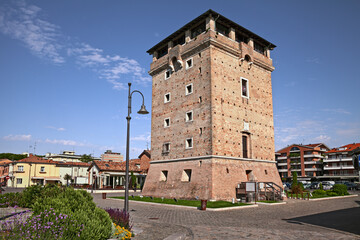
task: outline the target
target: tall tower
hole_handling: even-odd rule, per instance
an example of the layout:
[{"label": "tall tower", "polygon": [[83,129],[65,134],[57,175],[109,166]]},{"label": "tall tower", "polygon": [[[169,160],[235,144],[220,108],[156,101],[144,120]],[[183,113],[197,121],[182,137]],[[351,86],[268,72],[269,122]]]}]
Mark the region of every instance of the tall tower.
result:
[{"label": "tall tower", "polygon": [[270,53],[276,46],[212,10],[209,10],[169,36],[147,51],[154,57],[149,73],[152,77],[152,111],[151,142],[152,160],[144,188],[144,195],[184,198],[193,198],[197,196],[203,199],[224,200],[234,198],[236,194],[235,188],[241,182],[250,181],[273,182],[281,186],[281,181],[276,166],[275,158],[271,74],[274,69]]}]

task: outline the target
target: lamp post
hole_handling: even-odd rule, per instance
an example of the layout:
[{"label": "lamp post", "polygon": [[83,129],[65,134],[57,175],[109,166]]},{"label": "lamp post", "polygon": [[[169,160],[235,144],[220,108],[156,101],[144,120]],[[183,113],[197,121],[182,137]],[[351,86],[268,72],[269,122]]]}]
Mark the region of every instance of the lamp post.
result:
[{"label": "lamp post", "polygon": [[142,98],[142,104],[141,109],[136,113],[141,114],[146,114],[150,113],[146,110],[144,103],[144,98],[143,94],[139,91],[135,90],[131,92],[131,83],[128,83],[129,88],[128,101],[128,116],[126,117],[127,121],[127,132],[126,151],[126,165],[125,184],[125,196],[124,209],[127,213],[129,210],[129,201],[128,203],[129,195],[129,157],[130,129],[130,124],[131,116],[130,118],[131,110],[131,100],[132,94],[136,92],[141,94]]}]

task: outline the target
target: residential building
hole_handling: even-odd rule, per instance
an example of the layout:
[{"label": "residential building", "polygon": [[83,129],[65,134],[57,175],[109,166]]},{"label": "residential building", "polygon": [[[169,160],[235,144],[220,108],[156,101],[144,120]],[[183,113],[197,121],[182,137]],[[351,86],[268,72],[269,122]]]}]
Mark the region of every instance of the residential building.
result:
[{"label": "residential building", "polygon": [[10,187],[17,187],[21,188],[26,187],[37,184],[40,185],[44,185],[48,183],[60,183],[59,170],[56,166],[56,164],[54,161],[41,158],[31,154],[28,157],[9,164],[13,166],[9,173],[10,177],[7,186]]},{"label": "residential building", "polygon": [[293,172],[297,172],[298,177],[303,180],[309,180],[313,177],[317,177],[323,175],[323,161],[325,157],[324,153],[330,149],[323,143],[318,143],[316,144],[307,144],[309,145],[294,144],[286,147],[280,150],[275,153],[278,170],[281,178],[285,178],[291,179]]},{"label": "residential building", "polygon": [[359,180],[359,173],[356,169],[355,171],[352,160],[352,152],[360,148],[360,143],[353,143],[349,144],[336,148],[334,148],[324,153],[326,157],[324,160],[324,175],[321,179],[336,180]]},{"label": "residential building", "polygon": [[148,50],[153,57],[149,73],[152,77],[152,97],[151,152],[152,158],[143,193],[151,196],[185,198],[196,198],[215,200],[228,200],[236,198],[236,189],[239,184],[247,181],[270,182],[282,186],[275,162],[274,136],[271,73],[274,69],[269,52],[277,46],[214,11],[209,10],[184,26]]},{"label": "residential building", "polygon": [[59,170],[59,172],[60,182],[64,185],[68,184],[66,179],[65,181],[65,175],[67,174],[71,177],[72,181],[68,183],[71,183],[75,185],[75,186],[80,185],[87,185],[88,183],[88,169],[91,164],[92,163],[78,162],[56,162],[56,166]]},{"label": "residential building", "polygon": [[[65,162],[72,162],[76,163],[77,162],[81,162],[80,160],[82,156],[83,155],[76,155],[74,151],[63,151],[62,154],[58,154],[48,153],[45,155],[45,159],[49,159],[49,160]],[[100,160],[100,158],[93,157],[94,160]]]},{"label": "residential building", "polygon": [[[97,161],[93,161],[88,168],[88,184],[94,186],[94,188],[102,188],[125,189],[125,182],[126,162]],[[129,160],[129,173],[132,172],[136,178],[136,182],[139,186],[143,185],[150,164],[151,154],[150,150],[145,150],[140,154],[138,159],[133,159]]]},{"label": "residential building", "polygon": [[11,160],[7,159],[0,159],[0,186],[5,185],[7,185],[7,177],[11,177],[9,175],[10,165],[12,162]]},{"label": "residential building", "polygon": [[121,155],[121,153],[112,152],[111,150],[107,150],[104,154],[101,155],[101,161],[118,162],[122,162],[123,160],[123,155]]}]

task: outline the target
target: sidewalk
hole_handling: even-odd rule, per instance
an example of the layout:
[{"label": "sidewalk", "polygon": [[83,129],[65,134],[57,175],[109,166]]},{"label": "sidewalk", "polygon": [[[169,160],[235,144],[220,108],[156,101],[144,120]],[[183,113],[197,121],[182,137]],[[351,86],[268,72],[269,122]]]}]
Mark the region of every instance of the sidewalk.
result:
[{"label": "sidewalk", "polygon": [[[360,196],[342,199],[327,200],[325,205],[322,201],[295,201],[288,204],[272,206],[268,206],[262,205],[256,208],[251,208],[238,210],[220,211],[204,211],[182,208],[177,208],[162,205],[160,206],[145,204],[138,202],[129,202],[131,216],[135,228],[138,233],[134,239],[220,239],[317,239],[360,239],[360,229],[357,227],[360,225],[359,212]],[[95,203],[101,207],[123,208],[123,201],[109,199],[101,200],[101,194],[93,194]],[[109,194],[115,196],[117,194]],[[346,214],[344,218],[344,211]],[[343,226],[350,226],[347,228]]]}]

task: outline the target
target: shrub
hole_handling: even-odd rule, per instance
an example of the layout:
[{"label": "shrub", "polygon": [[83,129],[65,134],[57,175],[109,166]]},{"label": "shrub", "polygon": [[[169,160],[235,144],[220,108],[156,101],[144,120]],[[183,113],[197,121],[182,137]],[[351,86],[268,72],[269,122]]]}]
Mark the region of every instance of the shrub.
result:
[{"label": "shrub", "polygon": [[[56,196],[50,197],[46,197],[39,199],[33,206],[34,214],[39,214],[44,211],[53,208],[55,212],[65,214],[75,221],[84,225],[83,230],[79,239],[106,239],[110,237],[112,230],[112,223],[108,214],[103,210],[98,208],[92,200],[92,196],[84,190],[75,190],[72,188],[63,188]],[[76,234],[78,229],[77,228],[68,230],[72,235]],[[58,191],[59,190],[53,189],[49,190],[48,194]]]},{"label": "shrub", "polygon": [[331,191],[326,191],[326,194],[329,196],[337,196],[339,195],[335,192]]},{"label": "shrub", "polygon": [[79,239],[81,235],[83,229],[83,225],[75,221],[77,220],[71,219],[67,214],[58,214],[52,209],[48,211],[46,210],[37,215],[33,215],[30,217],[22,217],[20,214],[7,229],[10,232],[6,239]]},{"label": "shrub", "polygon": [[39,185],[34,185],[27,187],[22,193],[22,197],[21,201],[20,206],[25,207],[29,207],[31,208],[36,201],[41,195],[42,189],[43,187]]},{"label": "shrub", "polygon": [[322,190],[323,190],[323,186],[321,182],[319,185],[319,189]]},{"label": "shrub", "polygon": [[349,194],[347,190],[347,186],[343,184],[335,184],[333,187],[333,192],[335,192],[340,196],[347,195]]},{"label": "shrub", "polygon": [[326,195],[326,191],[319,189],[318,190],[314,190],[312,194],[315,195]]},{"label": "shrub", "polygon": [[117,208],[108,208],[104,210],[109,214],[109,215],[113,222],[113,223],[130,231],[131,231],[132,225],[131,226],[130,214],[125,211],[126,210],[121,210]]},{"label": "shrub", "polygon": [[0,195],[0,208],[15,207],[20,205],[22,200],[22,194],[20,193],[6,193],[2,195]]}]

